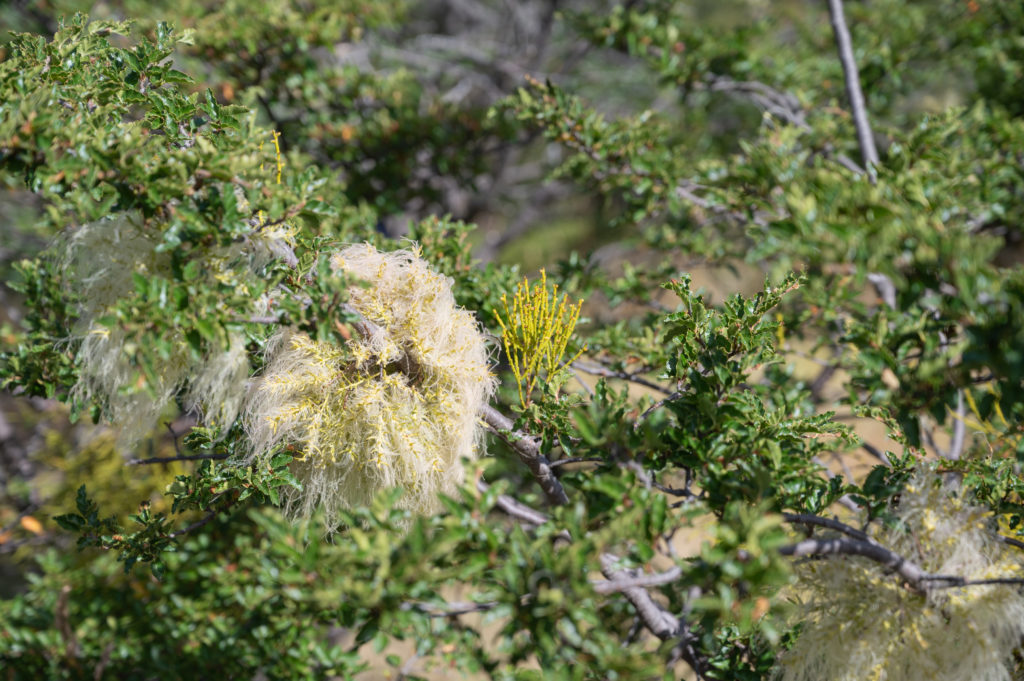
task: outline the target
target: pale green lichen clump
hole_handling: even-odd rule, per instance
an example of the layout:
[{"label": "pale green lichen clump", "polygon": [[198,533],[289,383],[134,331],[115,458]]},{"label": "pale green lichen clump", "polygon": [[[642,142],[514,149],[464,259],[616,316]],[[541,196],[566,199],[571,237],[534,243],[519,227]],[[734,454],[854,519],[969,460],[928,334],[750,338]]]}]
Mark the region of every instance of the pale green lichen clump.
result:
[{"label": "pale green lichen clump", "polygon": [[[64,285],[76,295],[79,319],[72,329],[72,340],[78,340],[79,379],[73,391],[75,398],[100,403],[106,416],[120,427],[119,444],[126,449],[153,430],[163,409],[179,394],[188,409],[199,411],[206,425],[227,425],[234,421],[241,407],[249,366],[244,340],[237,334],[229,334],[227,348],[213,348],[199,358],[192,353],[181,331],[172,332],[167,355],[154,359],[152,380],[144,384],[134,363],[137,348],[122,330],[98,323],[118,301],[135,294],[134,276],[173,278],[169,254],[157,251],[158,235],[145,231],[125,215],[112,220],[102,220],[77,227],[59,242]],[[260,251],[272,248],[273,243],[243,252],[213,254],[207,265],[222,276],[237,262],[263,258]]]},{"label": "pale green lichen clump", "polygon": [[[801,562],[797,567],[797,613],[803,628],[791,649],[781,656],[779,678],[783,681],[1011,681],[1009,663],[1024,634],[1024,596],[1017,585],[980,585],[930,590],[924,596],[902,585],[897,577],[876,563],[857,557],[832,557]],[[904,526],[881,531],[876,540],[933,574],[958,575],[973,580],[1024,576],[1024,560],[1020,550],[997,541],[989,511],[966,502],[956,483],[940,483],[934,472],[923,472],[913,479],[901,496],[897,514]]]},{"label": "pale green lichen clump", "polygon": [[378,491],[397,487],[404,490],[400,505],[421,514],[437,510],[439,492],[451,493],[463,477],[462,459],[474,457],[482,438],[478,413],[494,391],[495,379],[490,372],[486,340],[472,314],[456,305],[449,280],[431,269],[416,251],[379,252],[370,245],[355,245],[334,254],[331,267],[353,282],[348,291],[350,305],[369,322],[341,348],[289,330],[276,335],[268,346],[266,371],[249,396],[245,419],[254,459],[267,459],[280,445],[291,445],[298,457],[291,468],[303,487],[286,495],[286,506],[294,515],[305,516],[321,505],[331,525],[340,509],[368,505]]}]

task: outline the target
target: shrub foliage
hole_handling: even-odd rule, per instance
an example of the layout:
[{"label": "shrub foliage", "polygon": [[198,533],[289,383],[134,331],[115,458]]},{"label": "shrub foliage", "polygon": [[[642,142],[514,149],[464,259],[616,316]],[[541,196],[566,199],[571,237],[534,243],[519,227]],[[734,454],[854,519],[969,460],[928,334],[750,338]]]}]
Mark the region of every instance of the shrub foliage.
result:
[{"label": "shrub foliage", "polygon": [[[263,8],[237,1],[109,2],[83,16],[91,3],[26,1],[0,10],[0,18],[22,28],[0,46],[0,228],[4,231],[0,438],[0,569],[16,577],[0,606],[0,678],[354,678],[382,671],[410,680],[452,673],[504,679],[697,678],[703,679],[1024,678],[1020,645],[1024,576],[1024,271],[1018,266],[1024,209],[1023,10],[1000,0],[911,2],[821,3],[724,2],[744,19],[669,1],[476,3],[290,0]],[[537,275],[493,256],[527,228],[547,267]],[[547,240],[567,213],[587,213],[593,241],[562,253]],[[695,273],[738,271],[715,296],[694,285]],[[854,49],[837,57],[836,41],[848,24]],[[862,90],[863,112],[847,95]]]}]

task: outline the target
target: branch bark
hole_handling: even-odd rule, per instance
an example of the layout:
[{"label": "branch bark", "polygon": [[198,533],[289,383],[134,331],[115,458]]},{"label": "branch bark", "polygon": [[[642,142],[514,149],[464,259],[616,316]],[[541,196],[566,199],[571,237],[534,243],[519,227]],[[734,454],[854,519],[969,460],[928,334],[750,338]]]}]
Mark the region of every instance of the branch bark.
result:
[{"label": "branch bark", "polygon": [[485,405],[480,414],[489,428],[511,447],[516,452],[520,459],[531,471],[550,503],[557,505],[568,504],[569,499],[562,485],[555,476],[548,459],[540,450],[540,444],[536,438],[514,428],[513,422],[490,405]]},{"label": "branch bark", "polygon": [[181,455],[165,457],[155,457],[144,459],[135,458],[127,461],[127,465],[156,464],[162,464],[180,461],[217,460],[222,460],[227,458],[227,454],[197,454],[195,455]]},{"label": "branch bark", "polygon": [[[921,594],[937,589],[1000,584],[1017,585],[1024,583],[1022,578],[971,579],[961,576],[929,573],[910,560],[884,547],[861,531],[837,520],[806,514],[787,513],[782,515],[787,522],[831,529],[848,536],[827,538],[810,538],[780,549],[780,554],[796,558],[833,555],[861,556],[880,564],[898,574],[907,586]],[[1011,545],[1024,547],[1024,543],[996,534],[998,540]]]},{"label": "branch bark", "polygon": [[[547,515],[528,506],[522,503],[510,496],[502,494],[498,496],[496,506],[510,516],[524,523],[531,525],[541,525],[546,523],[549,519]],[[491,488],[488,484],[482,480],[477,480],[477,488],[481,493],[485,493]]]},{"label": "branch bark", "polygon": [[696,645],[697,637],[681,618],[673,616],[658,605],[643,586],[630,584],[645,579],[637,570],[617,569],[618,558],[612,554],[601,554],[602,574],[609,580],[608,584],[623,585],[621,591],[624,596],[636,610],[644,624],[654,635],[663,640],[678,639],[677,649],[681,657],[694,671],[699,679],[704,679],[708,661],[697,652]]},{"label": "branch bark", "polygon": [[828,0],[829,11],[840,60],[844,73],[846,89],[855,125],[863,162],[872,183],[876,181],[875,166],[879,165],[879,157],[875,145],[859,80],[859,73],[853,53],[852,42],[843,11],[842,0]]},{"label": "branch bark", "polygon": [[[625,586],[621,590],[626,599],[632,604],[650,631],[663,640],[671,639],[679,634],[681,628],[679,620],[662,609],[653,600],[649,593],[641,586]],[[600,560],[602,567],[602,574],[612,583],[621,583],[636,579],[638,575],[633,570],[617,569],[618,558],[612,554],[602,554]]]},{"label": "branch bark", "polygon": [[897,573],[908,586],[921,593],[927,590],[923,583],[931,576],[914,563],[876,543],[844,537],[834,537],[832,538],[810,538],[780,549],[781,555],[797,558],[830,555],[852,555],[865,557]]},{"label": "branch bark", "polygon": [[621,579],[617,578],[604,581],[599,581],[594,584],[594,588],[597,593],[605,594],[617,592],[639,587],[644,588],[669,584],[679,579],[683,573],[679,565],[663,572],[651,575],[640,575]]}]

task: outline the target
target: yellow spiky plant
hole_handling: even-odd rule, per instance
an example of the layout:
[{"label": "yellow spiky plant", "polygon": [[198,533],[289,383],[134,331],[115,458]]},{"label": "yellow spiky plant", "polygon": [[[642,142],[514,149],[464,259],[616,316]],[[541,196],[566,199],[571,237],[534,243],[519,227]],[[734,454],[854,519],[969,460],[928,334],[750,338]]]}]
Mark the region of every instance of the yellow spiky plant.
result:
[{"label": "yellow spiky plant", "polygon": [[525,408],[530,402],[532,393],[541,375],[552,377],[564,366],[573,363],[586,348],[581,349],[566,361],[565,357],[568,344],[579,318],[583,300],[571,305],[566,294],[559,301],[557,284],[548,289],[545,269],[540,269],[541,279],[531,287],[527,279],[519,283],[510,303],[507,294],[502,294],[503,313],[495,310],[495,317],[502,330],[502,338],[512,373],[516,379],[521,405]]},{"label": "yellow spiky plant", "polygon": [[381,252],[368,244],[346,247],[331,258],[332,269],[349,277],[349,304],[369,322],[342,347],[314,340],[302,333],[283,331],[268,343],[266,371],[251,392],[244,414],[254,460],[267,459],[279,446],[290,445],[299,454],[292,471],[304,487],[286,494],[286,508],[296,516],[305,516],[321,505],[331,526],[340,509],[367,505],[380,490],[398,487],[404,490],[401,505],[420,514],[436,511],[438,492],[452,492],[463,475],[462,458],[473,458],[482,440],[477,414],[493,392],[495,381],[490,372],[486,341],[473,315],[455,304],[449,279],[431,270],[416,250]]},{"label": "yellow spiky plant", "polygon": [[[780,657],[778,681],[1011,681],[1009,666],[1024,634],[1024,597],[1019,586],[1007,584],[979,585],[933,589],[923,595],[907,588],[886,568],[865,558],[836,556],[797,564],[794,592],[798,607],[794,609],[802,629],[792,648]],[[1020,550],[998,541],[989,510],[970,504],[956,482],[945,481],[933,471],[923,471],[913,478],[901,496],[897,514],[900,522],[879,532],[878,541],[933,574],[956,575],[972,580],[1022,577],[1024,562]]]}]

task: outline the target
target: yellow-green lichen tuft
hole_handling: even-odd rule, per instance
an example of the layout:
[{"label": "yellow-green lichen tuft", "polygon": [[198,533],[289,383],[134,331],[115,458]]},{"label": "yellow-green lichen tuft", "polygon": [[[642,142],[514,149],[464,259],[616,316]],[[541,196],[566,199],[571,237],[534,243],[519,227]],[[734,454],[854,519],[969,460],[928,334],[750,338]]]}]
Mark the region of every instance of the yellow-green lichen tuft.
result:
[{"label": "yellow-green lichen tuft", "polygon": [[253,389],[245,409],[245,420],[254,459],[266,459],[280,445],[291,445],[299,456],[292,469],[304,489],[288,493],[286,506],[294,515],[305,516],[322,505],[331,524],[340,509],[368,505],[378,491],[398,487],[404,490],[401,505],[418,513],[435,512],[438,492],[452,492],[463,475],[461,459],[474,457],[482,438],[477,415],[495,389],[485,339],[473,315],[455,305],[449,280],[432,270],[416,251],[379,252],[370,245],[353,245],[333,255],[331,266],[354,282],[348,291],[350,304],[373,325],[340,348],[293,331],[280,332],[268,345],[266,371]]},{"label": "yellow-green lichen tuft", "polygon": [[[934,589],[923,595],[905,587],[895,575],[865,558],[837,556],[797,563],[794,591],[801,631],[792,648],[780,656],[779,681],[859,681],[870,679],[893,681],[1010,681],[1012,656],[1024,635],[1024,596],[1016,585],[982,585]],[[876,540],[933,574],[957,575],[971,580],[1024,577],[1024,563],[1020,550],[999,542],[988,510],[965,502],[958,484],[943,481],[932,471],[924,471],[910,481],[895,510],[900,522],[879,532]]]}]

